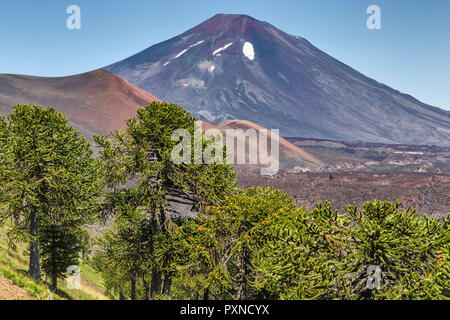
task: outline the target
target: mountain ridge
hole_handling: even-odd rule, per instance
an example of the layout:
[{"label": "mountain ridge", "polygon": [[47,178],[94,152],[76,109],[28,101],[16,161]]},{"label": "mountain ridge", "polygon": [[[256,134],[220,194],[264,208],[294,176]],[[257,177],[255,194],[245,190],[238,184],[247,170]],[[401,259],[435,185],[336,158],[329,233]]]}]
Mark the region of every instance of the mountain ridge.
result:
[{"label": "mountain ridge", "polygon": [[[208,121],[219,122],[236,119],[249,120],[267,128],[281,129],[281,136],[321,138],[348,141],[361,141],[391,143],[450,145],[450,112],[423,103],[411,96],[403,93],[366,76],[315,47],[306,39],[288,34],[266,22],[262,22],[247,15],[232,15],[218,14],[178,36],[150,47],[128,58],[104,68],[164,100],[182,105],[195,116]],[[245,53],[246,46],[251,50]]]},{"label": "mountain ridge", "polygon": [[[88,73],[66,77],[51,78],[9,74],[5,75],[0,74],[0,114],[6,116],[11,112],[11,106],[18,104],[31,104],[47,106],[53,106],[62,113],[66,114],[71,124],[90,140],[94,134],[108,134],[116,130],[125,128],[127,120],[136,116],[136,111],[141,107],[159,99],[115,75],[103,70],[96,70]],[[274,159],[282,169],[297,166],[312,169],[316,169],[321,166],[322,162],[284,139],[280,137],[280,158]],[[245,123],[235,119],[232,129],[261,129],[256,125],[249,122]],[[206,127],[223,129],[232,128],[225,123],[207,123]],[[246,152],[254,151],[259,147],[246,141]]]},{"label": "mountain ridge", "polygon": [[158,99],[145,91],[136,87],[123,79],[102,69],[67,77],[42,77],[8,74],[0,74],[0,113],[5,116],[9,114],[13,105],[20,104],[30,104],[47,106],[53,106],[58,110],[67,115],[72,125],[88,137],[94,134],[107,134],[114,130],[125,128],[125,120],[134,117],[138,108]]}]

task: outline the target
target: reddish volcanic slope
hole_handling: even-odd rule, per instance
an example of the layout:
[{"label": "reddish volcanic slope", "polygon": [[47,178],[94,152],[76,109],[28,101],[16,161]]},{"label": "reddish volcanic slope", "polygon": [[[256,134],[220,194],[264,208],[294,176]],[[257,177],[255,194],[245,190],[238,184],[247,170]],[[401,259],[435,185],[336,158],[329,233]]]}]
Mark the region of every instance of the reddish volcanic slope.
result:
[{"label": "reddish volcanic slope", "polygon": [[[318,169],[320,167],[324,164],[322,161],[278,135],[274,135],[274,141],[278,140],[279,146],[279,158],[272,157],[272,161],[279,161],[279,167],[281,170],[294,168],[297,167],[312,170]],[[203,130],[213,129],[212,128],[218,129],[225,135],[227,129],[242,129],[245,133],[249,130],[254,130],[257,134],[264,128],[252,122],[244,120],[231,120],[218,123],[211,123],[203,120]],[[246,144],[245,155],[246,163],[248,163],[249,155],[250,152],[255,152],[259,154],[258,141],[256,144],[249,139],[246,139]],[[268,141],[267,149],[270,156],[272,148],[271,144],[272,138],[272,134],[269,129],[267,133]],[[254,166],[244,165],[246,166],[237,166],[243,170],[254,169]],[[237,144],[235,140],[235,147],[234,154],[236,159],[237,151]],[[256,167],[260,167],[259,159]]]},{"label": "reddish volcanic slope", "polygon": [[117,129],[124,128],[126,119],[134,117],[138,108],[157,99],[145,91],[114,75],[104,70],[97,70],[89,73],[66,77],[54,78],[37,77],[18,75],[0,75],[0,114],[6,115],[10,112],[13,105],[20,104],[31,104],[47,106],[53,106],[58,110],[67,115],[72,125],[88,137],[94,134],[105,134]]}]

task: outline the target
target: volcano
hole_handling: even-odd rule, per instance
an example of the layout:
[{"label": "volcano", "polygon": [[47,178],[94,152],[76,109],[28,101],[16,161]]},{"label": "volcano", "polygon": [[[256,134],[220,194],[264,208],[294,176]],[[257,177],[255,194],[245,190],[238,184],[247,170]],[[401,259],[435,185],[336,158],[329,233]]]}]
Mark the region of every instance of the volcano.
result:
[{"label": "volcano", "polygon": [[365,76],[321,51],[303,38],[285,33],[269,24],[244,15],[229,15],[219,14],[178,36],[149,48],[124,60],[104,68],[163,100],[182,105],[195,116],[208,121],[217,122],[237,119],[250,121],[267,128],[279,129],[283,137],[306,137],[350,141],[414,144],[450,145],[450,112],[428,105]]},{"label": "volcano", "polygon": [[[0,115],[6,116],[12,111],[11,107],[17,104],[32,104],[46,106],[53,106],[62,113],[66,114],[71,124],[90,140],[94,134],[108,134],[116,130],[126,128],[126,120],[136,117],[137,109],[154,101],[159,101],[154,96],[122,79],[104,70],[96,70],[88,73],[66,77],[53,78],[6,74],[0,74]],[[316,169],[324,163],[282,138],[279,138],[280,152],[279,164],[281,169],[291,168],[297,166],[309,169]],[[209,128],[216,128],[220,130],[233,129],[253,129],[258,130],[262,128],[248,121],[232,121],[234,122],[212,124],[205,122],[205,130]],[[250,151],[258,147],[246,141],[246,151]]]},{"label": "volcano", "polygon": [[67,115],[71,124],[87,137],[91,139],[94,134],[107,134],[115,130],[125,128],[127,120],[135,116],[137,109],[157,99],[145,91],[114,75],[104,70],[96,70],[91,72],[73,76],[53,78],[6,74],[0,74],[0,115],[7,116],[11,111],[11,107],[17,104],[30,104],[46,106],[53,106],[59,111]]}]

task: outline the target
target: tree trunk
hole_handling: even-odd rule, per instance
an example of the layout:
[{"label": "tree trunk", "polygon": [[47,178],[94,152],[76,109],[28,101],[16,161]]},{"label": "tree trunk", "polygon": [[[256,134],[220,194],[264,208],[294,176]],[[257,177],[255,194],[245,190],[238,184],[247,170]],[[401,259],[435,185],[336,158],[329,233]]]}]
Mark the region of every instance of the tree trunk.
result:
[{"label": "tree trunk", "polygon": [[56,235],[56,228],[53,224],[51,227],[52,240],[51,251],[52,275],[52,290],[56,290],[57,288],[57,273],[56,256],[57,252]]},{"label": "tree trunk", "polygon": [[203,300],[209,300],[209,288],[207,288],[205,289],[204,290]]},{"label": "tree trunk", "polygon": [[161,232],[166,230],[164,230],[165,221],[166,223],[166,218],[165,209],[163,205],[161,205],[160,208],[160,213],[159,230],[157,231]]},{"label": "tree trunk", "polygon": [[31,241],[30,248],[29,272],[30,276],[39,281],[41,280],[40,271],[40,264],[39,241],[39,213],[36,208],[33,208],[31,214],[30,231],[30,235],[35,238]]},{"label": "tree trunk", "polygon": [[148,282],[145,278],[145,276],[143,276],[143,280],[142,278],[144,289],[144,300],[150,300],[150,289],[149,280]]},{"label": "tree trunk", "polygon": [[[161,294],[162,279],[162,275],[157,266],[153,267],[150,288],[150,298],[153,299],[157,295]],[[159,208],[159,218],[158,215],[158,208],[154,205],[152,208],[152,227],[153,237],[162,231],[162,216],[164,211],[160,205]],[[154,246],[153,241],[152,239],[151,251],[153,254]]]},{"label": "tree trunk", "polygon": [[136,300],[136,278],[134,275],[131,281],[131,300]]},{"label": "tree trunk", "polygon": [[52,275],[52,290],[55,291],[57,290],[57,277],[54,275]]},{"label": "tree trunk", "polygon": [[172,274],[170,273],[166,273],[164,278],[163,293],[165,295],[166,299],[170,299],[170,295],[172,280]]},{"label": "tree trunk", "polygon": [[247,281],[248,273],[247,257],[245,255],[244,266],[243,283],[243,291],[242,300],[248,300],[248,285]]},{"label": "tree trunk", "polygon": [[238,293],[238,300],[248,300],[248,287],[247,283],[248,271],[248,258],[246,250],[244,249],[242,254],[241,261],[241,280],[240,287]]},{"label": "tree trunk", "polygon": [[161,287],[162,281],[161,272],[155,267],[153,270],[152,274],[151,285],[151,290],[150,297],[153,299],[156,295],[161,294]]}]

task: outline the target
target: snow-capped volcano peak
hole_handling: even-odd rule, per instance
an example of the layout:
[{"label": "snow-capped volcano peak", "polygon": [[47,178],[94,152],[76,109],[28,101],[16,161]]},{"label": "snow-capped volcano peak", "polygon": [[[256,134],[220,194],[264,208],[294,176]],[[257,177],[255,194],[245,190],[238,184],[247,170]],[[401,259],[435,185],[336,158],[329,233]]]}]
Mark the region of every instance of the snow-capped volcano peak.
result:
[{"label": "snow-capped volcano peak", "polygon": [[211,121],[221,121],[233,119],[249,120],[267,128],[279,129],[282,136],[310,137],[343,140],[361,140],[388,143],[450,144],[450,112],[431,107],[367,77],[326,54],[301,37],[288,34],[267,23],[245,15],[234,15],[218,14],[197,26],[169,40],[151,47],[129,58],[107,67],[106,70],[116,74],[163,100],[180,104],[197,117]]}]

